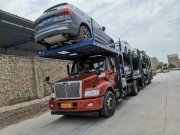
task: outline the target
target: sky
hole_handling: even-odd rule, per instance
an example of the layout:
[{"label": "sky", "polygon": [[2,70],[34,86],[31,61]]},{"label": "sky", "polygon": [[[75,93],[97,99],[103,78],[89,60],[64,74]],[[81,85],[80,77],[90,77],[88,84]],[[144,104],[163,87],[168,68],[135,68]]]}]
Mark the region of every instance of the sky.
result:
[{"label": "sky", "polygon": [[167,55],[170,54],[178,53],[180,59],[180,0],[69,0],[63,1],[65,0],[9,0],[7,3],[7,0],[0,0],[0,9],[22,17],[33,21],[43,13],[43,11],[52,6],[60,3],[67,2],[72,4],[79,8],[88,14],[94,19],[102,26],[105,26],[108,34],[116,41],[118,37],[122,40],[126,40],[133,48],[138,48],[141,50],[145,50],[150,57],[157,57],[160,61],[167,62]]}]

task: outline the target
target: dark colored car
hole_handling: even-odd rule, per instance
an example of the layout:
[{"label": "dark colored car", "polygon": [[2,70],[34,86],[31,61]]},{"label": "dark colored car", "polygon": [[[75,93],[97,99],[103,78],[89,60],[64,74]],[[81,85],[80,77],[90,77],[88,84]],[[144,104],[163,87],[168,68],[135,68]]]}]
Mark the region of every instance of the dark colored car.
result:
[{"label": "dark colored car", "polygon": [[60,47],[64,45],[69,44],[80,42],[87,40],[93,37],[94,35],[94,39],[104,44],[114,43],[113,39],[104,32],[105,31],[105,27],[104,26],[102,27],[90,17],[85,13],[76,7],[70,4],[66,3],[62,3],[54,6],[46,10],[40,17],[36,19],[34,24],[35,26],[35,41],[40,44],[44,45],[49,49],[56,47]]}]

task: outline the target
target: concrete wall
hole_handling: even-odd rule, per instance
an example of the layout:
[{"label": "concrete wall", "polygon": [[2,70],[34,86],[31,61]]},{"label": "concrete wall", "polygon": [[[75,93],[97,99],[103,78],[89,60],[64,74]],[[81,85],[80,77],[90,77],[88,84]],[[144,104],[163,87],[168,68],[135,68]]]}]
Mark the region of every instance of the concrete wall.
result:
[{"label": "concrete wall", "polygon": [[8,105],[11,105],[28,101],[39,98],[42,98],[48,95],[49,95],[51,90],[49,86],[44,83],[44,79],[46,76],[50,76],[52,82],[56,81],[66,76],[66,69],[65,62],[58,60],[41,58],[37,57],[24,57],[16,56],[0,55],[0,107]]}]

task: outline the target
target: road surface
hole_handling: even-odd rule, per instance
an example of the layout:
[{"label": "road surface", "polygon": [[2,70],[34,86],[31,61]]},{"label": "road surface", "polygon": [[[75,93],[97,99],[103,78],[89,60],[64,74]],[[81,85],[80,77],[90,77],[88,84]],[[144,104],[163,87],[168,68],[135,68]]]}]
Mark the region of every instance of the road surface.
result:
[{"label": "road surface", "polygon": [[24,121],[14,125],[12,125],[1,130],[0,131],[0,135],[63,135],[119,135],[180,135],[180,71],[172,71],[168,73],[161,73],[155,76],[151,84],[143,90],[135,97],[130,97],[117,105],[116,112],[114,116],[108,119],[104,118],[84,116],[85,117],[73,116],[75,117],[55,116],[51,116],[49,111],[45,113],[40,116],[30,119]]}]

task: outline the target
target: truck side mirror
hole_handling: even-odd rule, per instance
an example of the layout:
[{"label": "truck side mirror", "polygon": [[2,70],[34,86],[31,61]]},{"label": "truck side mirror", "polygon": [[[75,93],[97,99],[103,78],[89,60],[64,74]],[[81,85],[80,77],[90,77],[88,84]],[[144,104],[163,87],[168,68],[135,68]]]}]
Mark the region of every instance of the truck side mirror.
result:
[{"label": "truck side mirror", "polygon": [[70,68],[68,63],[67,65],[67,73],[69,76],[70,72]]},{"label": "truck side mirror", "polygon": [[102,26],[102,30],[105,31],[105,26]]},{"label": "truck side mirror", "polygon": [[46,78],[45,76],[45,81],[48,82],[49,82],[50,78],[48,75]]}]

